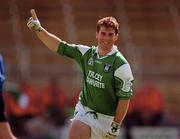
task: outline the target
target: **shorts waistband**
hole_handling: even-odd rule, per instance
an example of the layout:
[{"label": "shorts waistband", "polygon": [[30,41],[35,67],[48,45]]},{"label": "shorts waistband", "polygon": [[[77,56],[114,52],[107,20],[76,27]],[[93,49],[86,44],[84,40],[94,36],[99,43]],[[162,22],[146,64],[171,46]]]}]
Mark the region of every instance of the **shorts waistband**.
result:
[{"label": "shorts waistband", "polygon": [[84,106],[81,104],[86,112],[90,111],[91,112],[95,112],[98,116],[99,118],[100,116],[108,119],[112,119],[113,121],[114,116],[111,116],[107,115],[97,112],[90,108],[86,106]]}]

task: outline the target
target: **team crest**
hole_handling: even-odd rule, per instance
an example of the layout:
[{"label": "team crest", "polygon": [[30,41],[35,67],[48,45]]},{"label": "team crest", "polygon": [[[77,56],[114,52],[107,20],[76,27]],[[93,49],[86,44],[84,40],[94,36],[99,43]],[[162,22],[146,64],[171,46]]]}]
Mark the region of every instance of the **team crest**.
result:
[{"label": "team crest", "polygon": [[107,72],[110,70],[111,66],[110,64],[106,63],[104,66],[104,71]]},{"label": "team crest", "polygon": [[88,65],[91,65],[91,67],[94,63],[92,56],[88,61]]}]

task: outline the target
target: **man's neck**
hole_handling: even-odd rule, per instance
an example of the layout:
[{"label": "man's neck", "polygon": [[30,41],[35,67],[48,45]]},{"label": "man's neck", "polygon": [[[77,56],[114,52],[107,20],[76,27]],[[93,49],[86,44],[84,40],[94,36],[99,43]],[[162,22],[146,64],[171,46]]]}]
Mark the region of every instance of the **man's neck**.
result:
[{"label": "man's neck", "polygon": [[103,49],[99,47],[98,48],[98,53],[100,57],[107,55],[108,53],[112,51],[113,47],[113,46],[109,49]]}]

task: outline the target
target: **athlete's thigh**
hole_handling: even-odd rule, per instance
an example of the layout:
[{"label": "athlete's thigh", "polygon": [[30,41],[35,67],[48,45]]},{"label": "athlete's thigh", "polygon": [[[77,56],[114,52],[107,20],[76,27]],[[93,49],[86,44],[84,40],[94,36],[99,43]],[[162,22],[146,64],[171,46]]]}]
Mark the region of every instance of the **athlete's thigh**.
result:
[{"label": "athlete's thigh", "polygon": [[78,120],[73,120],[69,128],[68,139],[90,139],[91,133],[91,128],[89,126],[82,122]]}]

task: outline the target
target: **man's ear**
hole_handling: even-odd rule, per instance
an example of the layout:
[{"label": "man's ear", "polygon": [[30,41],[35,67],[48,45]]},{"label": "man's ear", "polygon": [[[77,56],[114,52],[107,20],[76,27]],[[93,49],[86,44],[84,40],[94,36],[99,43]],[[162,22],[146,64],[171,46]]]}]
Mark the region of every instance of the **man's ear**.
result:
[{"label": "man's ear", "polygon": [[115,37],[115,41],[116,41],[120,38],[119,37],[118,33]]},{"label": "man's ear", "polygon": [[96,40],[98,36],[98,32],[96,30]]}]

